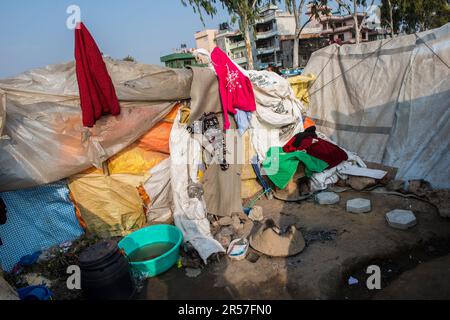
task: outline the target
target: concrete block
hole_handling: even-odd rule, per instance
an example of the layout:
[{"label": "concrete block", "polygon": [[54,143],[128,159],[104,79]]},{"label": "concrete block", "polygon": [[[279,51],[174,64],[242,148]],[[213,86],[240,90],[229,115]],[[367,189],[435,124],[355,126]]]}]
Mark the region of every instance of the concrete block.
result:
[{"label": "concrete block", "polygon": [[359,198],[358,198],[347,201],[347,212],[354,213],[367,213],[371,211],[371,201],[367,199]]},{"label": "concrete block", "polygon": [[317,194],[315,198],[316,202],[321,205],[332,205],[338,203],[340,200],[340,196],[333,192],[322,192],[318,194]]},{"label": "concrete block", "polygon": [[391,211],[386,214],[386,219],[389,225],[394,228],[404,230],[408,229],[416,225],[417,224],[417,220],[413,212],[409,210],[403,210],[398,209]]}]

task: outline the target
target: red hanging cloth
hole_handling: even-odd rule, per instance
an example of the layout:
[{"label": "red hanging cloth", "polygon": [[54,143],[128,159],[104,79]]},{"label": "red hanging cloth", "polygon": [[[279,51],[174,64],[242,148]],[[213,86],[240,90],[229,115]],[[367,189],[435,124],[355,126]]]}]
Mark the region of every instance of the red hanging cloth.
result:
[{"label": "red hanging cloth", "polygon": [[75,30],[75,50],[76,72],[78,82],[83,124],[86,127],[93,127],[95,123],[102,115],[111,114],[115,116],[120,114],[120,107],[114,86],[109,75],[101,53],[95,41],[83,23],[80,23]]}]

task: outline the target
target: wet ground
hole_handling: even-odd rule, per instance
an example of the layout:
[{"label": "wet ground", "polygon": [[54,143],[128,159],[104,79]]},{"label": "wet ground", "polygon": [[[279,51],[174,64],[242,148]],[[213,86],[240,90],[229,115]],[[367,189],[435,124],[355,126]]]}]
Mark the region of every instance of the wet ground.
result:
[{"label": "wet ground", "polygon": [[[311,201],[299,203],[286,203],[274,200],[263,200],[258,203],[264,208],[264,215],[271,218],[281,227],[295,224],[303,233],[307,241],[307,248],[297,256],[285,259],[262,256],[254,263],[247,260],[239,261],[231,261],[225,258],[204,268],[197,278],[188,278],[184,270],[174,268],[161,276],[148,280],[145,287],[138,296],[139,299],[385,299],[404,299],[421,295],[427,297],[426,291],[422,290],[424,283],[433,281],[442,285],[434,287],[433,293],[429,292],[430,297],[441,299],[450,299],[450,281],[443,281],[444,277],[449,278],[447,263],[450,258],[450,220],[441,218],[434,207],[421,201],[388,195],[350,191],[340,194],[341,200],[339,204],[330,206],[320,206]],[[409,209],[415,212],[419,224],[410,230],[404,231],[393,229],[387,225],[384,215],[392,209]],[[345,209],[346,200],[362,196],[371,200],[373,208],[371,213],[358,215],[347,213]],[[381,270],[381,290],[367,290],[366,280],[369,276],[365,271],[369,265],[378,265]],[[358,279],[359,283],[353,286],[348,285],[348,276]],[[403,290],[405,280],[412,284]]]}]

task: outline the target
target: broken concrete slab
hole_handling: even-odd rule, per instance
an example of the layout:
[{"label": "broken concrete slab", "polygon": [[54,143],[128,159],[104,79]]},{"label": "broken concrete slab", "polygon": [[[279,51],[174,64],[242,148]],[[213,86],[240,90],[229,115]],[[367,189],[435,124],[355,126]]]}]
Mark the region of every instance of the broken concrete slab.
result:
[{"label": "broken concrete slab", "polygon": [[404,230],[406,230],[416,225],[417,224],[417,220],[413,212],[409,210],[405,210],[398,209],[391,211],[386,214],[386,219],[389,225],[394,228]]},{"label": "broken concrete slab", "polygon": [[322,192],[318,194],[315,197],[316,202],[321,205],[332,205],[337,203],[341,200],[340,199],[339,195],[333,192]]},{"label": "broken concrete slab", "polygon": [[363,213],[367,213],[371,211],[371,201],[367,199],[359,198],[358,198],[347,201],[347,207],[346,205],[347,212],[352,213],[358,213],[356,214]]}]

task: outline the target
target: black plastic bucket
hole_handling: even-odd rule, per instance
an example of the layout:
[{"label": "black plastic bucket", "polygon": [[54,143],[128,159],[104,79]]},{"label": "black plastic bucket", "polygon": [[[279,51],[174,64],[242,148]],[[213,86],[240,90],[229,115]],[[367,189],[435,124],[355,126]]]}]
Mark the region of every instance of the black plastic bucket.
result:
[{"label": "black plastic bucket", "polygon": [[79,264],[81,271],[81,285],[85,298],[89,300],[126,300],[132,298],[135,288],[130,272],[128,261],[121,253],[118,248],[117,241],[110,240],[106,241],[102,241],[88,248],[81,253],[79,259]]}]

